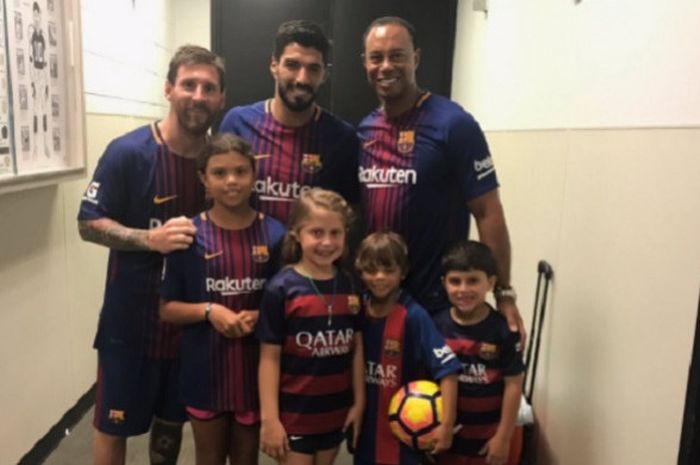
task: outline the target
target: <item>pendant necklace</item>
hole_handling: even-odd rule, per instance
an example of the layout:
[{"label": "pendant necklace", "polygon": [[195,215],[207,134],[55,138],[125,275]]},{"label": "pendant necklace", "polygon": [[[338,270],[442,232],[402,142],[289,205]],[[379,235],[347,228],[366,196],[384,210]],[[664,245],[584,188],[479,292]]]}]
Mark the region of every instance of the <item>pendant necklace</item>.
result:
[{"label": "pendant necklace", "polygon": [[314,291],[319,298],[327,308],[328,316],[327,325],[330,327],[332,323],[333,309],[335,303],[337,291],[337,273],[333,276],[332,295],[330,302],[326,298],[320,291],[315,282],[313,278],[303,269],[304,273],[299,273],[306,277]]}]

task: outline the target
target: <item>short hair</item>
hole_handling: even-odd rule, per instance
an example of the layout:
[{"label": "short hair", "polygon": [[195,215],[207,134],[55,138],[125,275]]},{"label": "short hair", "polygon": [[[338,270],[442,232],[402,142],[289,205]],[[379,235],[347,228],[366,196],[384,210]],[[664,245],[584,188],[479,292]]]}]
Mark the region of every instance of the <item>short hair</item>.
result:
[{"label": "short hair", "polygon": [[199,152],[195,162],[197,171],[203,174],[205,173],[210,158],[216,155],[224,154],[232,152],[238,153],[248,160],[255,173],[255,158],[251,151],[251,145],[242,138],[231,133],[218,133],[208,140],[204,146]]},{"label": "short hair", "polygon": [[[314,208],[322,209],[339,214],[345,228],[346,234],[355,217],[352,209],[341,195],[333,191],[323,189],[318,187],[315,187],[310,189],[302,191],[292,206],[288,219],[288,229],[283,241],[282,248],[282,257],[285,263],[295,263],[302,259],[302,251],[297,236],[299,230],[304,222],[308,220],[311,215]],[[345,247],[341,259],[347,254],[347,239],[346,237]]]},{"label": "short hair", "polygon": [[369,235],[361,242],[357,252],[355,263],[355,267],[359,272],[375,270],[380,267],[389,268],[397,266],[405,276],[409,269],[408,254],[408,249],[406,243],[400,235],[391,231],[377,231]]},{"label": "short hair", "polygon": [[225,66],[223,58],[207,49],[200,46],[188,44],[180,47],[173,56],[169,64],[167,79],[170,84],[174,85],[176,80],[177,74],[180,66],[199,65],[209,65],[215,67],[218,73],[219,77],[221,91],[225,91]]},{"label": "short hair", "polygon": [[291,43],[297,43],[304,47],[310,47],[317,50],[321,53],[325,66],[329,63],[330,42],[319,25],[311,21],[305,20],[292,20],[282,23],[278,28],[273,47],[273,55],[276,60],[279,60],[287,45]]},{"label": "short hair", "polygon": [[34,1],[32,7],[33,11],[39,12],[40,14],[41,10],[40,7],[37,1]]},{"label": "short hair", "polygon": [[489,247],[480,242],[469,240],[463,240],[450,247],[442,259],[441,266],[443,276],[452,271],[483,271],[488,277],[497,276],[497,265],[494,257]]},{"label": "short hair", "polygon": [[397,16],[385,16],[373,20],[366,29],[362,37],[362,45],[363,51],[365,46],[367,37],[372,29],[390,24],[394,24],[403,27],[408,33],[414,49],[417,49],[416,36],[416,31],[414,26],[406,20]]}]

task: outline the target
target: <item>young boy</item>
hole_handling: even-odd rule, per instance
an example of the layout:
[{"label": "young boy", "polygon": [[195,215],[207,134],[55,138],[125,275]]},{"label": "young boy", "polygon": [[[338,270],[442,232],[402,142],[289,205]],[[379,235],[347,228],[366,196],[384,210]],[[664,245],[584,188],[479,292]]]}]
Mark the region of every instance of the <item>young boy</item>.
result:
[{"label": "young boy", "polygon": [[367,324],[363,333],[365,360],[366,408],[354,458],[355,465],[416,465],[422,457],[394,438],[389,428],[388,407],[392,395],[403,385],[410,381],[431,377],[439,383],[443,399],[443,418],[432,453],[440,453],[450,448],[456,411],[457,375],[462,369],[457,359],[435,327],[426,311],[401,289],[401,283],[408,270],[407,247],[398,234],[390,232],[376,232],[364,239],[359,248],[355,265],[368,291],[366,302]]},{"label": "young boy", "polygon": [[457,421],[462,427],[455,437],[450,451],[438,457],[438,465],[475,465],[479,464],[500,465],[507,461],[521,395],[524,368],[518,334],[510,332],[505,318],[485,302],[487,294],[493,290],[497,277],[496,263],[490,250],[486,245],[473,241],[461,241],[452,247],[442,259],[443,284],[451,306],[435,316],[436,326],[460,360],[463,368],[459,380],[459,395]]}]

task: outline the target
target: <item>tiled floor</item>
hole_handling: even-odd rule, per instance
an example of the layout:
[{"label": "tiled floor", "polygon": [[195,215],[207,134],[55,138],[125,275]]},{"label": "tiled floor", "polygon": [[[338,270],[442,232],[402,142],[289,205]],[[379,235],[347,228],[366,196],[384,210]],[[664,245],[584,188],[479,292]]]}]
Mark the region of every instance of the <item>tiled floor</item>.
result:
[{"label": "tiled floor", "polygon": [[[59,446],[44,463],[44,465],[92,465],[92,438],[93,430],[91,422],[92,416],[91,410],[70,432],[63,440]],[[148,465],[148,434],[129,439],[127,447],[127,465]],[[187,423],[184,428],[182,447],[178,463],[180,465],[195,465],[194,456],[194,446],[190,427]],[[336,461],[336,465],[352,465],[352,458],[345,452],[345,448],[341,446],[341,453]],[[259,465],[276,465],[274,461],[261,453]]]}]

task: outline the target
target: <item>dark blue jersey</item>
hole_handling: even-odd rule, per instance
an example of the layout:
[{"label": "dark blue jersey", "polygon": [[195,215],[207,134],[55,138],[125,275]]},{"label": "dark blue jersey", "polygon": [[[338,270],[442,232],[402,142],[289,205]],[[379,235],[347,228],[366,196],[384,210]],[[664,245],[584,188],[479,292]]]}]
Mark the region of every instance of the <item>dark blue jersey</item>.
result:
[{"label": "dark blue jersey", "polygon": [[404,284],[409,292],[431,313],[448,305],[440,281],[440,260],[451,242],[468,237],[469,217],[466,202],[498,187],[494,167],[484,135],[476,121],[458,105],[443,97],[426,93],[413,108],[396,118],[388,119],[382,109],[377,109],[361,122],[358,129],[361,145],[359,175],[364,213],[369,231],[392,230],[401,234],[407,242],[411,267]]},{"label": "dark blue jersey", "polygon": [[[82,199],[78,220],[90,220],[109,218],[129,228],[147,229],[159,226],[169,218],[182,215],[193,216],[204,207],[204,190],[197,176],[194,161],[171,153],[163,141],[155,124],[142,127],[112,141],[99,161],[93,177]],[[159,289],[162,276],[163,257],[160,253],[143,251],[129,252],[111,249],[109,256],[104,298],[94,347],[103,350],[124,350],[139,356],[145,355],[156,358],[171,358],[177,354],[179,327],[159,321],[158,309]]]},{"label": "dark blue jersey", "polygon": [[352,382],[352,363],[356,336],[360,338],[363,324],[358,286],[344,272],[337,272],[335,279],[310,281],[290,266],[283,269],[267,283],[263,297],[257,332],[261,343],[281,345],[279,411],[280,419],[288,434],[320,434],[336,431],[342,428],[353,399]]},{"label": "dark blue jersey", "polygon": [[430,379],[439,380],[446,376],[460,371],[461,367],[456,358],[435,326],[427,312],[406,293],[402,291],[394,308],[387,317],[379,319],[368,317],[363,336],[365,359],[366,407],[361,433],[355,455],[361,463],[380,463],[390,465],[413,465],[419,463],[419,457],[410,449],[398,441],[389,430],[388,407],[390,399],[399,388],[409,382],[420,379]]},{"label": "dark blue jersey", "polygon": [[226,115],[220,127],[220,132],[231,132],[239,135],[251,143],[257,160],[256,168],[257,178],[254,189],[253,204],[255,208],[281,221],[286,224],[292,202],[303,191],[313,187],[320,187],[340,193],[351,204],[359,203],[359,191],[356,177],[358,144],[356,135],[352,127],[318,106],[310,122],[300,127],[286,127],[275,120],[270,109],[272,99],[250,105],[233,108]]},{"label": "dark blue jersey", "polygon": [[[239,230],[227,230],[217,226],[203,213],[193,220],[198,231],[194,243],[189,249],[168,255],[161,295],[164,300],[174,300],[193,303],[204,302],[219,303],[234,311],[259,309],[264,284],[276,271],[284,228],[279,222],[261,213],[249,227]],[[181,364],[180,383],[183,402],[188,406],[211,411],[231,411],[238,412],[258,410],[257,375],[259,348],[257,341],[253,335],[242,338],[227,338],[213,328],[209,321],[184,326],[181,344]]]},{"label": "dark blue jersey", "polygon": [[452,448],[449,453],[461,456],[477,456],[479,451],[490,438],[494,436],[500,420],[505,376],[519,376],[524,370],[519,342],[519,333],[509,331],[506,319],[499,313],[492,309],[484,320],[473,325],[461,325],[454,321],[448,308],[435,316],[435,324],[459,359],[462,365],[462,371],[459,377],[459,392],[457,418],[456,424],[462,424],[462,429],[455,435]]}]

